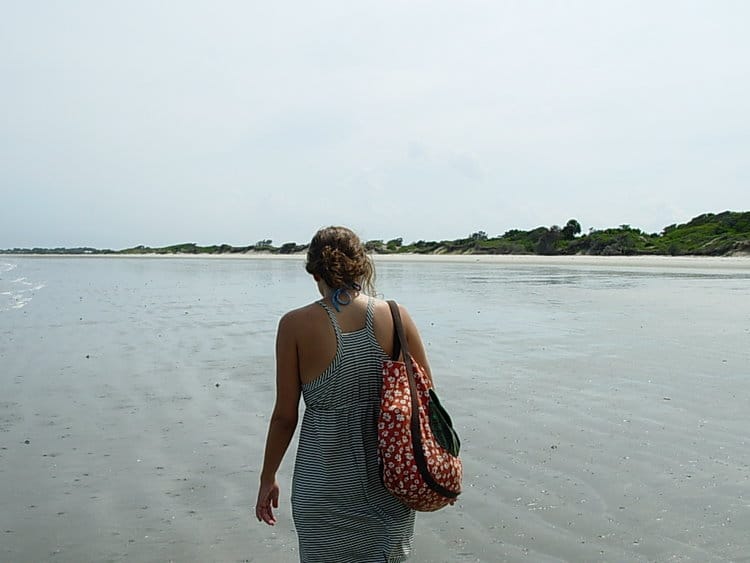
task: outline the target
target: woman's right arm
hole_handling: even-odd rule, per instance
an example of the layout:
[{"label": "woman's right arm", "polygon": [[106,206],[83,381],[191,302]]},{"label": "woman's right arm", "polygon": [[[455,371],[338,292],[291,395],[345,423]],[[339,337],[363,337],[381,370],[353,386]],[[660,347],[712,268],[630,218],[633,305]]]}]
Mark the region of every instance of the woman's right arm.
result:
[{"label": "woman's right arm", "polygon": [[293,319],[288,313],[279,322],[276,345],[276,401],[269,426],[256,506],[256,517],[270,525],[276,522],[272,509],[278,507],[279,488],[276,479],[276,474],[297,426],[300,389],[297,348]]}]

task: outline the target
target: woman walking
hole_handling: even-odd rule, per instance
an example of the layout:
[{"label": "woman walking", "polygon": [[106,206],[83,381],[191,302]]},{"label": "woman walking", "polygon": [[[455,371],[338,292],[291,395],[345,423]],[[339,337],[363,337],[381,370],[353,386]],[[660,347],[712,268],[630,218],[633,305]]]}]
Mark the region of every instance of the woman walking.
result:
[{"label": "woman walking", "polygon": [[[372,297],[374,269],[361,241],[352,231],[344,227],[328,227],[317,231],[308,248],[306,268],[317,284],[322,299],[284,315],[279,322],[276,345],[276,400],[269,427],[256,507],[256,518],[272,526],[276,521],[273,509],[278,507],[279,491],[276,474],[297,426],[299,399],[303,396],[306,407],[301,429],[293,477],[291,501],[299,541],[300,561],[307,563],[399,562],[408,559],[413,534],[414,512],[390,495],[381,483],[378,461],[377,424],[383,360],[394,355],[394,327],[388,304]],[[400,308],[408,344],[415,360],[429,372],[425,350],[415,325],[405,309]]]}]

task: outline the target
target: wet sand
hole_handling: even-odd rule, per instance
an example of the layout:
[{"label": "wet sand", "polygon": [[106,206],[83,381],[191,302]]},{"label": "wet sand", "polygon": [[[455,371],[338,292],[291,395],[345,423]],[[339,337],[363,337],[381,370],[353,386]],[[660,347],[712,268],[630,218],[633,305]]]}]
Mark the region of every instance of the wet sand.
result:
[{"label": "wet sand", "polygon": [[[272,344],[276,318],[250,324],[234,324],[231,303],[202,315],[185,303],[157,299],[121,312],[128,295],[114,301],[90,288],[86,294],[68,296],[67,304],[43,292],[10,323],[0,324],[0,561],[296,561],[296,543],[289,503],[292,457],[288,455],[280,475],[283,491],[277,527],[271,529],[254,521],[253,508],[267,420],[273,402]],[[655,319],[636,358],[630,349],[555,352],[556,340],[548,341],[543,350],[519,341],[507,345],[526,352],[516,357],[499,353],[490,371],[469,356],[433,354],[433,364],[444,400],[458,424],[464,447],[465,491],[455,507],[417,517],[414,562],[481,561],[743,561],[750,552],[750,443],[750,385],[748,348],[733,343],[750,341],[748,323],[730,345],[706,352],[684,340],[671,340],[672,330],[684,319]],[[669,356],[679,350],[694,369],[671,371]],[[700,334],[720,334],[725,318],[706,320]],[[632,319],[634,332],[643,319]],[[733,298],[747,299],[746,289]]]}]

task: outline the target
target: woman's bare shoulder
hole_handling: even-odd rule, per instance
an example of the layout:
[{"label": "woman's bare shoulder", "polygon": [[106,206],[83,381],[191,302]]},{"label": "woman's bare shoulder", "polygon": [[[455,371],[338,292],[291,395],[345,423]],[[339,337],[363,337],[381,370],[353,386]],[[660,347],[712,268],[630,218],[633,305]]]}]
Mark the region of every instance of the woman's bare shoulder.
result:
[{"label": "woman's bare shoulder", "polygon": [[309,304],[289,311],[281,317],[279,324],[289,328],[301,327],[319,319],[323,310],[318,302],[314,302]]},{"label": "woman's bare shoulder", "polygon": [[373,297],[372,299],[374,303],[373,306],[374,313],[377,315],[381,315],[386,314],[390,317],[390,311],[388,301],[378,298]]},{"label": "woman's bare shoulder", "polygon": [[[376,298],[374,308],[374,315],[376,320],[376,324],[379,323],[388,327],[392,327],[392,315],[388,301]],[[404,305],[397,302],[399,312],[405,327],[413,324],[412,318]]]},{"label": "woman's bare shoulder", "polygon": [[[376,313],[386,314],[386,315],[390,316],[390,309],[389,302],[394,300],[386,300],[377,298],[373,298],[374,302],[375,302],[374,306]],[[396,301],[396,303],[402,316],[404,315],[408,315],[408,311],[404,305]]]}]

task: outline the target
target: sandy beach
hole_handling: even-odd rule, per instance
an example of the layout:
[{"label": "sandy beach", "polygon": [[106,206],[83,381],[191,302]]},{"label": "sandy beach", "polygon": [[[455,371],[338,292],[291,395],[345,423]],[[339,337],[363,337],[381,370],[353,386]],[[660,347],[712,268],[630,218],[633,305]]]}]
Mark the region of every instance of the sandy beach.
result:
[{"label": "sandy beach", "polygon": [[[455,507],[417,517],[414,561],[436,563],[516,561],[742,561],[750,552],[748,418],[750,399],[747,277],[730,277],[729,294],[707,290],[699,312],[685,309],[680,295],[691,279],[677,276],[673,294],[628,288],[627,300],[611,306],[606,283],[585,294],[595,301],[585,313],[567,285],[543,286],[559,292],[539,303],[555,317],[513,316],[509,306],[471,311],[465,332],[451,336],[453,317],[421,314],[416,292],[411,300],[420,315],[442,397],[454,417],[464,445],[465,491]],[[296,562],[296,543],[288,497],[293,458],[287,457],[280,476],[283,489],[278,525],[271,529],[254,521],[253,507],[267,421],[273,399],[273,334],[284,303],[271,303],[269,315],[253,316],[254,307],[269,307],[260,297],[290,281],[273,263],[249,295],[231,285],[234,265],[200,270],[202,278],[231,284],[207,291],[190,277],[166,277],[158,261],[133,262],[133,278],[113,274],[109,285],[76,279],[80,261],[58,276],[70,280],[62,293],[46,287],[26,307],[0,316],[0,385],[0,561],[251,561]],[[692,268],[743,273],[750,269],[750,259],[670,258],[416,257],[386,256],[377,261],[434,260],[652,268]],[[559,319],[577,319],[577,326],[552,330]],[[443,282],[439,280],[420,285],[435,293]],[[616,333],[604,341],[594,338],[617,326]],[[184,261],[168,260],[169,268],[183,267]],[[444,325],[438,333],[430,323]]]},{"label": "sandy beach", "polygon": [[562,266],[577,266],[653,268],[730,269],[745,270],[750,269],[750,256],[714,257],[684,256],[592,256],[584,255],[562,256],[520,255],[452,255],[442,254],[428,255],[406,254],[394,254],[392,255],[374,255],[374,260],[383,262],[394,261],[412,261],[468,263],[482,263],[506,265],[539,265]]},{"label": "sandy beach", "polygon": [[[624,267],[643,268],[658,268],[750,270],[750,255],[724,256],[720,257],[704,256],[659,256],[647,255],[623,256],[559,255],[555,256],[510,254],[504,255],[454,254],[371,254],[374,262],[427,262],[450,263],[482,263],[506,265],[588,266],[620,268]],[[199,254],[132,254],[110,255],[85,254],[79,255],[37,255],[29,254],[19,255],[7,254],[8,257],[67,258],[105,259],[109,258],[128,259],[168,259],[259,260],[276,260],[305,261],[305,253],[277,254],[258,252],[251,253]]]}]

